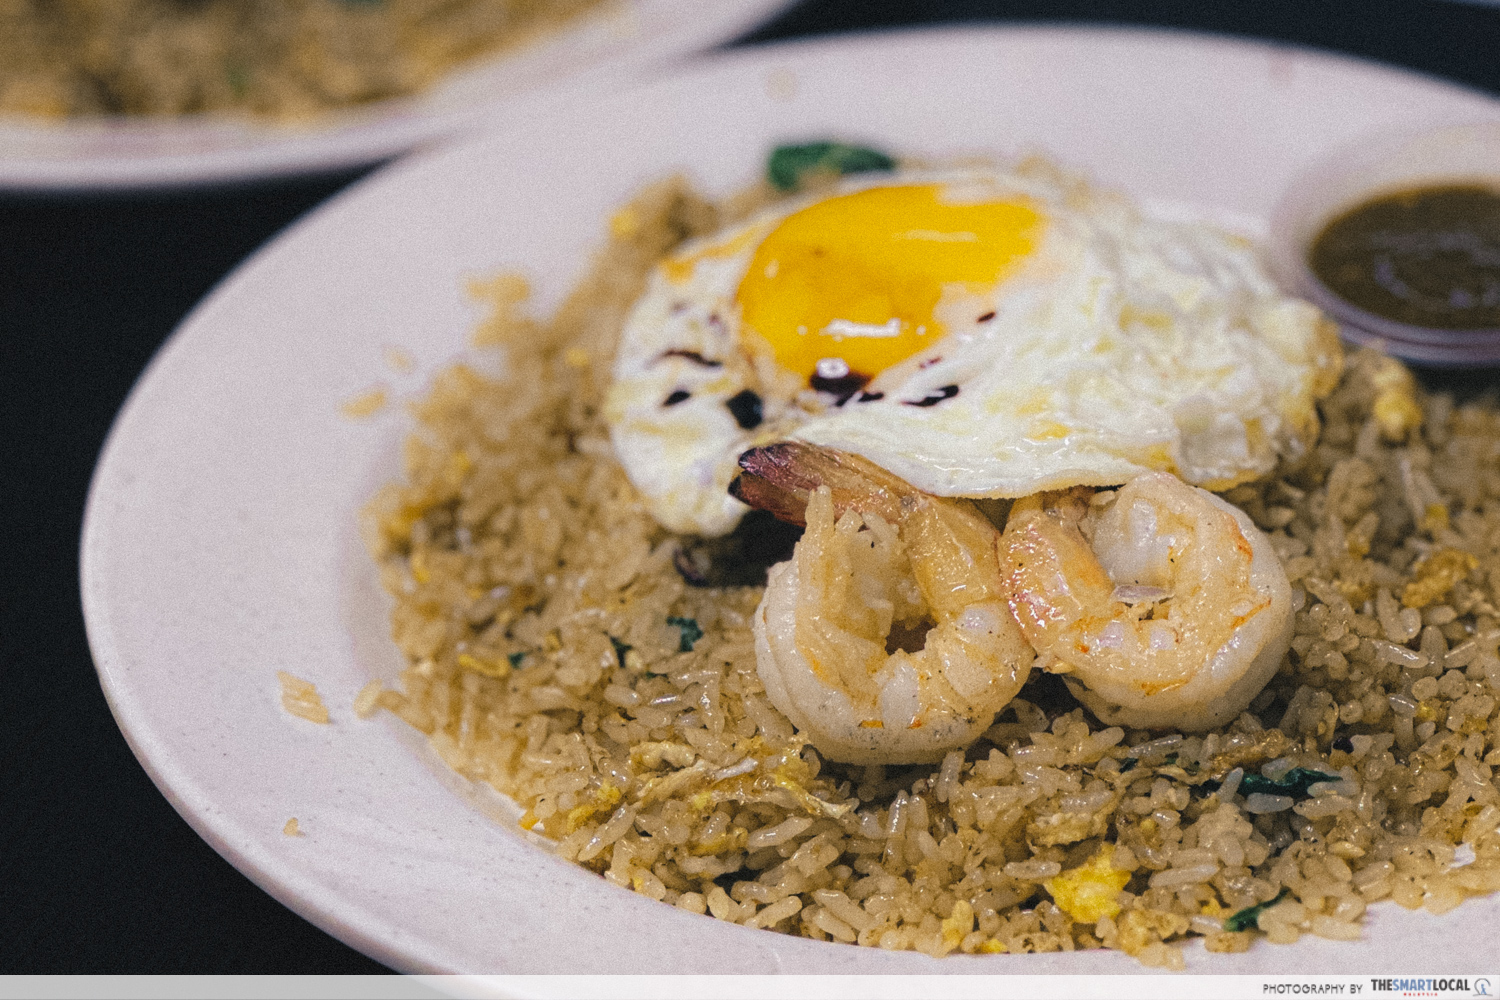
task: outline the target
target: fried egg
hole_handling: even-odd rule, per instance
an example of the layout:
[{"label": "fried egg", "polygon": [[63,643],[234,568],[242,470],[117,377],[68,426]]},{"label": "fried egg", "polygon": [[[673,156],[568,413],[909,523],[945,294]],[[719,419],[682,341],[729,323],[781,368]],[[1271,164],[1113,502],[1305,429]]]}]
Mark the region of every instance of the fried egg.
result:
[{"label": "fried egg", "polygon": [[1302,454],[1317,433],[1316,402],[1336,381],[1342,357],[1332,328],[1313,306],[1279,293],[1250,243],[1215,228],[1147,219],[1121,196],[1100,192],[1043,164],[1007,172],[900,173],[852,180],[822,195],[786,202],[714,237],[687,244],[657,266],[623,328],[605,411],[616,453],[653,514],[670,530],[713,536],[731,531],[747,508],[726,492],[742,451],[789,437],[860,454],[925,491],[942,496],[1017,497],[1074,485],[1115,486],[1147,470],[1170,471],[1190,483],[1219,491],[1269,472],[1282,460]]}]

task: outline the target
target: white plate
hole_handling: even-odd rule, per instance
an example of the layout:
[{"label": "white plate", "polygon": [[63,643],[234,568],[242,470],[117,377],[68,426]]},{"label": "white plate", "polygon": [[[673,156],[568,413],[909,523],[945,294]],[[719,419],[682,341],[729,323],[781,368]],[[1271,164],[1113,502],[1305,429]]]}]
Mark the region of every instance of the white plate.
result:
[{"label": "white plate", "polygon": [[48,190],[146,188],[260,178],[350,168],[371,164],[437,139],[504,125],[517,101],[549,98],[576,88],[618,86],[648,66],[728,41],[770,18],[791,0],[614,0],[601,11],[527,45],[483,60],[450,75],[425,94],[340,111],[303,126],[283,126],[202,115],[156,121],[122,118],[49,122],[0,113],[0,188]]},{"label": "white plate", "polygon": [[[463,294],[465,278],[520,268],[550,303],[575,279],[612,209],[645,183],[682,170],[712,192],[726,192],[755,178],[772,143],[830,135],[922,155],[1041,150],[1170,211],[1222,218],[1253,232],[1297,170],[1343,142],[1387,128],[1500,118],[1498,102],[1427,78],[1313,52],[1172,33],[1054,29],[1000,29],[885,35],[734,52],[556,118],[517,120],[495,138],[407,161],[359,185],[291,229],[233,274],[194,312],[150,366],[118,418],[94,478],[82,542],[82,585],[89,635],[104,689],[130,744],[165,795],[209,843],[279,900],[350,944],[402,970],[461,972],[1131,972],[1141,967],[1116,953],[933,960],[774,935],[688,915],[618,888],[529,844],[485,796],[468,792],[394,719],[355,720],[349,705],[365,682],[398,669],[374,575],[355,535],[355,511],[389,475],[408,419],[399,405],[364,423],[341,416],[340,404],[382,381],[400,398],[415,398],[433,371],[463,352],[476,313]],[[1190,970],[1406,971],[1419,941],[1426,968],[1459,971],[1489,952],[1500,901],[1490,898],[1437,918],[1377,905],[1360,944],[1257,945],[1245,955],[1213,956],[1187,948]],[[278,668],[316,682],[334,717],[327,727],[289,717],[278,704]],[[389,344],[418,358],[417,374],[395,375],[382,359]],[[293,815],[307,836],[281,835]]]}]

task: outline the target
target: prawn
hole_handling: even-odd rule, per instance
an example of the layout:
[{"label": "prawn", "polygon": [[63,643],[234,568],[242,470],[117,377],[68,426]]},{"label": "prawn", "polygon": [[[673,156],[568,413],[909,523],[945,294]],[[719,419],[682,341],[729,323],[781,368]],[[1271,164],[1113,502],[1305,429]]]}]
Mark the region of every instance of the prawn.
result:
[{"label": "prawn", "polygon": [[969,503],[927,495],[860,457],[789,441],[745,453],[732,492],[745,502],[807,527],[789,560],[773,566],[753,623],[758,671],[770,701],[829,759],[861,764],[934,762],[977,739],[1025,683],[1034,657],[1006,603],[998,556],[999,531]]},{"label": "prawn", "polygon": [[1082,488],[1024,498],[1013,505],[1000,545],[1009,605],[1044,670],[1061,675],[1076,697],[1105,723],[1193,731],[1219,727],[1241,713],[1275,673],[1290,643],[1293,625],[1290,584],[1268,538],[1236,507],[1167,473],[1147,473],[1110,492]]}]

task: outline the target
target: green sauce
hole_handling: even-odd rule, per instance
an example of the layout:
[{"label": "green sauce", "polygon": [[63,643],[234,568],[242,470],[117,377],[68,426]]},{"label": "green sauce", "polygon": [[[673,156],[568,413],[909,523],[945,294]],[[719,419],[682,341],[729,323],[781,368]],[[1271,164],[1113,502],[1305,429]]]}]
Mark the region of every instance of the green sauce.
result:
[{"label": "green sauce", "polygon": [[1452,330],[1500,329],[1500,193],[1480,186],[1440,186],[1399,192],[1368,201],[1332,221],[1315,240],[1307,256],[1312,271],[1328,289],[1355,306],[1390,320],[1418,326]]}]

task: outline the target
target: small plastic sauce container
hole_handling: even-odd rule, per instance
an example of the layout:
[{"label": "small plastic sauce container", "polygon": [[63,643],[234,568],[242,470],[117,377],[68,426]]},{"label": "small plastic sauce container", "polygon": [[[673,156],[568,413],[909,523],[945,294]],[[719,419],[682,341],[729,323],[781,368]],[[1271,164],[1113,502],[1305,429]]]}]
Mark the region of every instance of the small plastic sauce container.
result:
[{"label": "small plastic sauce container", "polygon": [[[1286,289],[1313,302],[1338,322],[1345,340],[1380,347],[1388,353],[1422,365],[1447,366],[1500,366],[1500,121],[1395,135],[1342,151],[1300,176],[1280,201],[1271,218],[1271,266]],[[1325,281],[1312,263],[1313,248],[1326,236],[1351,248],[1356,237],[1368,240],[1368,274],[1340,285],[1331,266],[1327,239],[1318,255]],[[1423,218],[1440,220],[1431,229],[1409,228]],[[1355,257],[1345,256],[1342,275],[1352,275]],[[1428,324],[1411,320],[1413,314],[1434,316]]]}]

